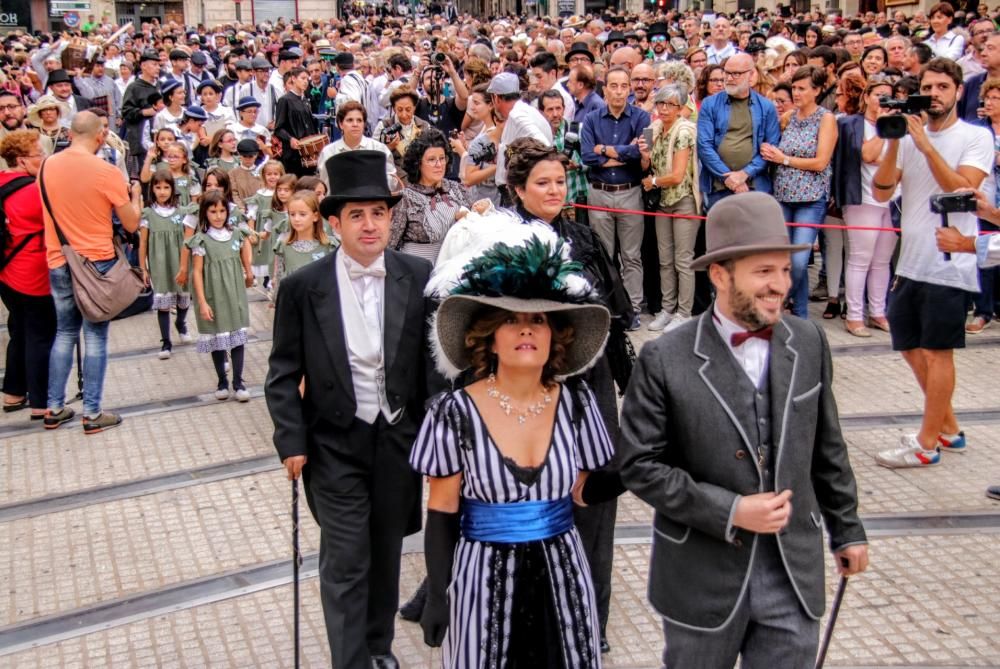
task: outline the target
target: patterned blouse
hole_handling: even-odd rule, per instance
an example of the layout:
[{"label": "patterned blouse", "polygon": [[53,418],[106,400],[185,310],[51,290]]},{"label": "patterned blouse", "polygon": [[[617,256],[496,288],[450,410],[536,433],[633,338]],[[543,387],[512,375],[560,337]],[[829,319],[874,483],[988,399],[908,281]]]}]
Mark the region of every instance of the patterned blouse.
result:
[{"label": "patterned blouse", "polygon": [[455,221],[455,216],[461,207],[470,205],[466,189],[459,183],[445,179],[438,188],[431,188],[418,183],[408,185],[403,191],[402,200],[394,207],[390,235],[389,248],[420,256],[434,262],[445,236]]},{"label": "patterned blouse", "polygon": [[[696,137],[696,133],[693,123],[678,118],[675,122],[682,124],[677,131],[672,148],[667,145],[673,128],[664,131],[660,121],[654,122],[654,128],[656,135],[651,153],[651,164],[655,176],[662,177],[670,175],[673,171],[673,159],[681,150],[690,149],[689,163],[694,160]],[[675,204],[685,197],[693,195],[693,182],[692,177],[693,171],[689,165],[685,171],[685,176],[682,182],[676,185],[661,188],[660,207],[668,207]]]},{"label": "patterned blouse", "polygon": [[[781,202],[798,203],[820,201],[828,198],[832,172],[830,163],[822,171],[803,170],[783,165],[777,165],[774,182],[774,197]],[[800,158],[814,158],[816,155],[821,122],[824,115],[830,113],[825,107],[819,107],[805,119],[799,119],[797,114],[793,113],[781,137],[779,148],[786,156]]]}]

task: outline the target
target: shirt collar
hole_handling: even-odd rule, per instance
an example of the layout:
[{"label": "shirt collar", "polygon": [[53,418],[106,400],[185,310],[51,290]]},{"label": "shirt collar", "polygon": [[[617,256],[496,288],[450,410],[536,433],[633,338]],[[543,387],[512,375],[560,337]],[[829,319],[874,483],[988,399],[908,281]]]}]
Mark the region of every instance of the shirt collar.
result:
[{"label": "shirt collar", "polygon": [[370,268],[384,268],[384,253],[379,255],[371,264],[366,266],[349,256],[347,253],[342,252],[338,254],[341,258],[344,265],[348,272],[353,268],[359,269]]},{"label": "shirt collar", "polygon": [[717,304],[713,304],[713,323],[726,345],[731,347],[730,342],[733,334],[747,332],[748,330],[726,317],[719,309]]},{"label": "shirt collar", "polygon": [[[627,102],[622,113],[622,117],[630,117],[631,113],[632,103]],[[604,109],[603,115],[604,117],[619,118],[612,115],[609,105],[606,105]]]}]

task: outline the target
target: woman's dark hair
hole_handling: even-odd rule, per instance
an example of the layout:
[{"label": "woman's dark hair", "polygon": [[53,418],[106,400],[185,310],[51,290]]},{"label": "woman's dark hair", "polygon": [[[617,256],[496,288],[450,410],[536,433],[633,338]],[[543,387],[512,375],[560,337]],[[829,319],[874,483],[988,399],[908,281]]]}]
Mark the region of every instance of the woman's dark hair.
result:
[{"label": "woman's dark hair", "polygon": [[792,76],[791,84],[803,80],[808,80],[811,86],[819,91],[823,91],[826,85],[827,77],[825,70],[811,65],[806,65],[798,68]]},{"label": "woman's dark hair", "polygon": [[231,230],[232,226],[230,222],[229,211],[229,201],[222,192],[213,190],[208,192],[203,193],[199,204],[198,215],[198,229],[203,232],[207,231],[210,226],[207,215],[208,209],[216,205],[222,205],[227,211],[227,216],[224,225],[226,229]]},{"label": "woman's dark hair", "polygon": [[425,152],[432,148],[443,148],[449,166],[453,158],[453,154],[450,144],[441,131],[434,127],[429,127],[419,134],[408,146],[403,158],[403,169],[406,174],[408,184],[415,184],[419,182],[420,176],[420,168]]},{"label": "woman's dark hair", "polygon": [[792,96],[792,92],[791,85],[787,82],[780,82],[773,87],[771,92],[772,96],[776,93],[780,91],[785,92],[788,96],[790,100]]},{"label": "woman's dark hair", "polygon": [[710,77],[714,72],[723,70],[724,68],[718,64],[709,64],[704,67],[701,72],[696,83],[697,100],[700,102],[705,100],[705,98],[709,95],[707,91]]},{"label": "woman's dark hair", "polygon": [[208,190],[206,186],[209,176],[213,176],[219,188],[221,188],[226,201],[233,202],[231,183],[227,171],[217,167],[213,167],[206,171],[201,183],[203,192]]},{"label": "woman's dark hair", "polygon": [[804,39],[810,33],[814,33],[816,37],[815,45],[818,45],[822,43],[823,35],[820,26],[814,24],[810,24],[806,29]]},{"label": "woman's dark hair", "polygon": [[295,192],[304,191],[314,191],[316,185],[322,183],[321,178],[314,176],[305,176],[300,178],[295,182],[295,186],[294,188]]},{"label": "woman's dark hair", "polygon": [[415,108],[419,103],[420,99],[418,94],[413,89],[405,85],[397,88],[390,95],[390,108],[394,108],[397,102],[405,98],[410,98]]},{"label": "woman's dark hair", "polygon": [[905,97],[908,97],[919,92],[920,86],[920,80],[914,76],[909,75],[903,77],[893,85],[893,97],[898,99],[901,94]]},{"label": "woman's dark hair", "polygon": [[565,168],[568,161],[567,157],[553,146],[547,146],[533,138],[519,138],[511,143],[506,149],[507,187],[512,202],[517,205],[521,204],[516,188],[526,186],[530,173],[538,163],[545,161],[554,161],[559,163]]},{"label": "woman's dark hair", "polygon": [[[511,316],[512,312],[496,307],[484,307],[475,317],[465,335],[465,345],[474,379],[479,380],[487,377],[496,370],[497,357],[491,350],[496,330]],[[556,377],[562,375],[565,370],[567,349],[574,339],[574,332],[567,319],[557,312],[545,313],[552,333],[549,358],[543,368],[542,383],[547,387],[552,387]]]},{"label": "woman's dark hair", "polygon": [[342,124],[348,113],[352,111],[357,111],[361,113],[364,122],[367,123],[367,112],[365,107],[359,102],[353,100],[344,103],[337,109],[336,118],[338,126]]},{"label": "woman's dark hair", "polygon": [[209,156],[213,158],[217,158],[221,157],[221,150],[220,146],[222,139],[228,134],[236,134],[227,128],[223,128],[218,130],[217,130],[210,140],[209,151]]},{"label": "woman's dark hair", "polygon": [[161,167],[155,171],[150,181],[150,195],[152,199],[152,204],[159,204],[156,199],[152,189],[158,183],[164,183],[169,185],[171,189],[171,195],[165,204],[166,206],[173,207],[177,206],[179,198],[174,180],[169,168],[165,167]]}]

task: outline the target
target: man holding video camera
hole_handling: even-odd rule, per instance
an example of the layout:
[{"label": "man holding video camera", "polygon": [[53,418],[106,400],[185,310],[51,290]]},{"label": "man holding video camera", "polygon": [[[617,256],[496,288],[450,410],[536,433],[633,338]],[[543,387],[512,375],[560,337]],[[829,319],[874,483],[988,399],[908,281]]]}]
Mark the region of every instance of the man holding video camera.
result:
[{"label": "man holding video camera", "polygon": [[889,468],[916,468],[939,465],[942,451],[960,451],[966,445],[950,403],[955,387],[954,349],[964,347],[967,293],[979,291],[975,257],[966,255],[946,256],[937,250],[934,231],[943,223],[937,211],[946,212],[947,222],[967,236],[976,234],[975,202],[968,194],[939,197],[963,189],[977,189],[994,164],[990,131],[961,121],[956,110],[962,91],[962,70],[954,61],[944,58],[933,58],[921,72],[920,93],[930,98],[925,120],[917,114],[905,114],[905,132],[896,117],[880,118],[877,126],[880,136],[886,137],[887,152],[872,181],[875,198],[883,203],[891,199],[898,184],[902,191],[901,249],[894,282],[890,292],[888,317],[894,349],[901,351],[925,395],[924,412],[919,432],[902,436],[899,447],[879,451],[875,462]]}]

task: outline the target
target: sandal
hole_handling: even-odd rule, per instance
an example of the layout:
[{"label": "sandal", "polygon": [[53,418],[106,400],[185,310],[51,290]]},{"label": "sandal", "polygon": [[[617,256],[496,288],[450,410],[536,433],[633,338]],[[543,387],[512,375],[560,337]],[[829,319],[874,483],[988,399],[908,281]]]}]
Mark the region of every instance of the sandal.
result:
[{"label": "sandal", "polygon": [[3,402],[3,413],[12,413],[23,409],[28,406],[28,401],[26,396],[20,400],[13,402]]},{"label": "sandal", "polygon": [[[870,338],[872,335],[871,331],[866,327],[862,321],[846,321],[845,326],[848,333],[859,338]],[[857,325],[852,325],[853,323]]]},{"label": "sandal", "polygon": [[825,310],[822,315],[823,319],[832,319],[839,315],[841,311],[841,306],[839,302],[835,301],[830,301],[827,305]]}]

